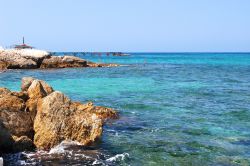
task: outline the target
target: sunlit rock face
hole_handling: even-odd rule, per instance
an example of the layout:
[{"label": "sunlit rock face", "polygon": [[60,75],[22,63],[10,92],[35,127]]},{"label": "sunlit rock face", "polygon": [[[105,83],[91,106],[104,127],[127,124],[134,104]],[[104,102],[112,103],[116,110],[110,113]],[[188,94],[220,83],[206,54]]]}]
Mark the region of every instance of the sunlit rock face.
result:
[{"label": "sunlit rock face", "polygon": [[76,141],[83,145],[88,145],[94,142],[100,138],[102,133],[102,127],[106,119],[113,119],[118,118],[117,112],[110,108],[95,106],[91,102],[84,104],[72,101],[62,93],[58,91],[54,91],[52,87],[44,81],[29,77],[23,77],[21,87],[21,92],[12,92],[8,89],[4,88],[0,88],[0,147],[0,153],[3,148],[8,151],[20,151],[35,148],[47,150],[59,144],[63,141]]},{"label": "sunlit rock face", "polygon": [[5,49],[7,50],[2,49],[1,51],[0,49],[0,70],[11,69],[36,69],[41,68],[39,69],[56,68],[62,68],[83,67],[112,67],[119,66],[116,64],[99,64],[87,61],[78,57],[65,55],[67,56],[52,56],[49,52],[41,50],[33,49]]}]

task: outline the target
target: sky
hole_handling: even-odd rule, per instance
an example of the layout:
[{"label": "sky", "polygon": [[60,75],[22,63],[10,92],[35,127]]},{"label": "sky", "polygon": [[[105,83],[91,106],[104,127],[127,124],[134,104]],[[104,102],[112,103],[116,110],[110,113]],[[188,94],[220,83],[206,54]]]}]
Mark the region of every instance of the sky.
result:
[{"label": "sky", "polygon": [[14,44],[18,44],[22,42],[22,37],[25,36],[26,43],[41,49],[52,51],[113,51],[136,52],[250,52],[250,0],[0,0],[0,46],[8,47]]}]

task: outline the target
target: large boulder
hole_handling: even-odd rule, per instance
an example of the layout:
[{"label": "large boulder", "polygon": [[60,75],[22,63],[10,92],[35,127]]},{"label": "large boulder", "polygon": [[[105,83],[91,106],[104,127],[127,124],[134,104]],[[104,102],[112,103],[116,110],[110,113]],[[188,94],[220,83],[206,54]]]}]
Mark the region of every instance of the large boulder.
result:
[{"label": "large boulder", "polygon": [[[34,144],[40,149],[49,149],[56,145],[65,140],[70,140],[79,142],[83,145],[87,145],[92,143],[100,137],[102,133],[103,120],[107,117],[103,118],[91,110],[96,107],[92,105],[82,105],[78,103],[71,102],[71,100],[60,92],[56,91],[49,95],[38,102],[37,113],[34,123],[34,129],[35,133],[34,140]],[[106,109],[106,111],[110,112],[111,117],[117,117],[116,112],[111,109]],[[115,114],[116,116],[112,115]]]},{"label": "large boulder", "polygon": [[2,52],[0,55],[0,66],[3,66],[0,68],[13,69],[32,69],[37,68],[37,63],[31,59],[26,58],[21,56],[20,54],[16,52],[11,50],[9,50]]},{"label": "large boulder", "polygon": [[[20,150],[20,145],[25,141],[16,140],[12,138],[15,137],[15,138],[22,137],[29,137],[30,140],[33,139],[34,134],[33,129],[33,122],[29,113],[25,112],[25,102],[21,97],[25,98],[23,97],[26,95],[21,92],[11,92],[7,89],[3,88],[0,88],[0,142],[0,152],[2,151],[3,152],[16,151]],[[27,143],[22,145],[22,147],[26,147]]]},{"label": "large boulder", "polygon": [[30,77],[24,77],[22,78],[21,87],[22,92],[23,91],[27,91],[31,84],[35,79],[36,78]]},{"label": "large boulder", "polygon": [[[26,103],[26,106],[27,110],[34,113],[33,115],[35,116],[37,110],[37,106],[38,100],[44,97],[53,92],[53,88],[50,86],[45,82],[41,80],[33,80],[30,78],[26,78],[28,79],[23,79],[22,87],[24,87],[21,89],[26,89],[26,87],[28,87],[27,92],[29,98]],[[31,80],[32,81],[29,87],[28,88],[29,80]]]},{"label": "large boulder", "polygon": [[106,119],[111,118],[116,118],[118,117],[117,113],[113,109],[104,107],[96,106],[91,102],[84,104],[72,101],[62,93],[54,90],[44,81],[28,77],[22,79],[22,92],[12,92],[5,88],[0,88],[0,154],[3,150],[10,151],[16,151],[29,150],[35,147],[42,149],[49,149],[57,145],[66,140],[76,141],[83,145],[89,145],[101,137],[102,131],[102,127]]}]

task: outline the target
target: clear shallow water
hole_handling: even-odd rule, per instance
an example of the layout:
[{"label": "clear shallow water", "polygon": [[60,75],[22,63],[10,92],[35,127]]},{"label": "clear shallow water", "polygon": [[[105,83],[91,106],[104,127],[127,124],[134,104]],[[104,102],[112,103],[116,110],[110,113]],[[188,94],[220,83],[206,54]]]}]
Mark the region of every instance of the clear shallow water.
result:
[{"label": "clear shallow water", "polygon": [[119,110],[121,116],[119,120],[110,122],[105,126],[102,141],[89,148],[70,145],[66,147],[62,145],[53,149],[55,153],[43,152],[27,152],[20,154],[12,155],[11,161],[25,164],[34,162],[47,165],[52,164],[72,165],[76,164],[99,165],[225,165],[250,165],[250,54],[202,54],[198,53],[152,54],[139,53],[127,57],[87,56],[77,55],[96,62],[104,62],[125,64],[127,65],[115,68],[91,68],[48,70],[13,70],[0,74],[0,85],[15,90],[19,90],[21,78],[25,76],[33,76],[47,81],[57,90],[64,92],[72,99],[84,102],[91,100],[97,104],[112,107]]}]

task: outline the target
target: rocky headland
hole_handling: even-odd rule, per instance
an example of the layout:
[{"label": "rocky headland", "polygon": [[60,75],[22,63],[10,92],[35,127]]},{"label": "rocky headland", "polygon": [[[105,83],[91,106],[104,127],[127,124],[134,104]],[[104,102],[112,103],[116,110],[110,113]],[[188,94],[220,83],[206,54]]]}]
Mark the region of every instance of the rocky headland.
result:
[{"label": "rocky headland", "polygon": [[114,109],[98,106],[96,106],[91,102],[83,104],[79,102],[71,101],[67,96],[60,92],[55,90],[48,84],[44,81],[29,77],[24,77],[22,80],[20,92],[13,92],[6,88],[0,88],[0,153],[39,149],[44,150],[48,150],[64,141],[75,141],[83,145],[89,145],[98,140],[101,136],[103,128],[103,125],[107,119],[115,119],[119,117],[117,113]]},{"label": "rocky headland", "polygon": [[49,52],[40,50],[32,49],[1,49],[0,52],[0,70],[13,69],[38,69],[57,68],[61,68],[82,67],[110,67],[119,66],[116,64],[101,64],[88,61],[75,56],[54,56]]}]

